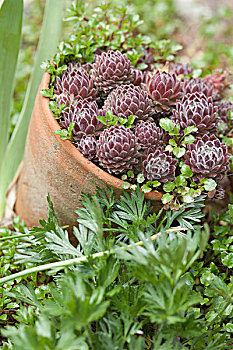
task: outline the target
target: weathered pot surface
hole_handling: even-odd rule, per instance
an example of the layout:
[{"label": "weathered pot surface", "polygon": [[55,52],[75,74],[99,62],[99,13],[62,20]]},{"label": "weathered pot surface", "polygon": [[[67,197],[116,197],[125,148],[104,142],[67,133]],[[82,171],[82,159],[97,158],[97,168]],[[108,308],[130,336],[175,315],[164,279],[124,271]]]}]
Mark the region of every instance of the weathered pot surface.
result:
[{"label": "weathered pot surface", "polygon": [[[81,206],[80,198],[82,193],[93,194],[96,192],[96,186],[101,188],[112,187],[115,194],[119,197],[123,190],[122,185],[123,181],[107,173],[91,162],[82,155],[70,141],[66,140],[61,140],[60,136],[54,134],[60,127],[49,107],[49,99],[44,97],[40,93],[41,90],[47,88],[50,80],[50,75],[46,72],[43,77],[41,84],[38,91],[28,133],[26,144],[24,159],[24,167],[18,183],[17,197],[15,209],[17,214],[22,216],[28,226],[39,225],[39,219],[47,218],[48,209],[46,197],[49,192],[61,225],[70,225],[70,227],[76,224],[77,216],[74,212],[75,208]],[[155,212],[161,208],[161,200],[162,194],[158,192],[152,192],[145,194],[146,199],[152,200]]]}]

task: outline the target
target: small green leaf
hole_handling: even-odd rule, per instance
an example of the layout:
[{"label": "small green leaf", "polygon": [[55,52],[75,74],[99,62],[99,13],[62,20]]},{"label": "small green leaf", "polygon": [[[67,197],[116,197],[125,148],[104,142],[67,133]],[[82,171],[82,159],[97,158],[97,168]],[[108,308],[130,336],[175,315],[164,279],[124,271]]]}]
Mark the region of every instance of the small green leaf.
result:
[{"label": "small green leaf", "polygon": [[122,181],[123,180],[126,180],[127,179],[127,175],[125,174],[121,176]]},{"label": "small green leaf", "polygon": [[175,126],[172,120],[168,118],[162,118],[159,123],[163,130],[164,129],[165,131],[172,132]]},{"label": "small green leaf", "polygon": [[112,121],[109,122],[109,125],[107,122],[108,126],[112,126],[117,124],[118,122],[118,118],[117,117],[113,117]]},{"label": "small green leaf", "polygon": [[197,197],[201,195],[201,189],[196,189],[195,191],[194,189],[195,197]]},{"label": "small green leaf", "polygon": [[200,279],[201,283],[205,286],[209,286],[213,280],[213,273],[209,272],[211,271],[207,271],[203,273]]},{"label": "small green leaf", "polygon": [[147,68],[148,66],[148,65],[144,63],[141,63],[137,65],[137,69],[143,70]]},{"label": "small green leaf", "polygon": [[198,130],[198,128],[194,126],[190,126],[184,129],[184,134],[185,136],[193,132],[199,131]]},{"label": "small green leaf", "polygon": [[169,192],[173,191],[175,187],[175,183],[173,182],[169,182],[171,181],[168,182],[163,185],[163,189],[165,192]]},{"label": "small green leaf", "polygon": [[119,117],[118,120],[121,125],[122,125],[126,124],[128,120],[125,118]]},{"label": "small green leaf", "polygon": [[233,324],[231,323],[227,323],[227,324],[223,326],[223,330],[229,332],[229,333],[233,333]]},{"label": "small green leaf", "polygon": [[193,135],[189,135],[185,137],[183,141],[185,144],[193,143],[195,141],[195,137]]},{"label": "small green leaf", "polygon": [[183,202],[186,203],[190,203],[194,202],[194,196],[189,193],[187,193],[187,194],[183,196]]},{"label": "small green leaf", "polygon": [[174,195],[169,195],[171,194],[167,193],[163,195],[162,199],[162,203],[165,204],[169,203],[174,197]]},{"label": "small green leaf", "polygon": [[212,179],[202,179],[201,178],[200,183],[203,183],[204,185],[204,189],[207,191],[211,191],[215,189],[217,185],[217,183]]},{"label": "small green leaf", "polygon": [[106,118],[108,121],[112,121],[113,119],[113,112],[111,110],[107,110],[106,114]]},{"label": "small green leaf", "polygon": [[68,133],[70,141],[71,140],[73,139],[72,133],[75,123],[76,122],[71,122],[69,126]]},{"label": "small green leaf", "polygon": [[161,185],[161,183],[159,181],[155,180],[156,181],[152,181],[151,184],[153,187],[157,187]]},{"label": "small green leaf", "polygon": [[232,267],[233,269],[233,253],[222,253],[221,256],[221,260],[224,265],[231,269]]},{"label": "small green leaf", "polygon": [[233,217],[233,204],[229,204],[228,207],[229,213],[232,219]]},{"label": "small green leaf", "polygon": [[185,148],[181,147],[176,147],[173,149],[173,153],[177,158],[181,158],[185,153]]},{"label": "small green leaf", "polygon": [[136,116],[134,115],[130,115],[128,118],[128,123],[130,126],[134,123]]},{"label": "small green leaf", "polygon": [[49,109],[53,112],[53,116],[55,119],[59,119],[61,118],[61,114],[62,110],[66,107],[64,106],[66,105],[62,104],[59,109],[56,103],[56,101],[50,100],[49,103]]},{"label": "small green leaf", "polygon": [[150,187],[146,184],[144,184],[141,188],[144,193],[147,193],[152,191],[152,188]]},{"label": "small green leaf", "polygon": [[52,89],[42,89],[40,92],[40,94],[44,96],[44,97],[53,98],[53,91],[54,87],[50,88]]},{"label": "small green leaf", "polygon": [[2,314],[0,317],[0,321],[4,321],[2,322],[6,321],[7,318],[7,314]]},{"label": "small green leaf", "polygon": [[138,174],[137,177],[137,182],[139,183],[143,183],[145,180],[145,178],[143,174]]},{"label": "small green leaf", "polygon": [[63,71],[67,69],[67,65],[64,65],[60,67],[59,66],[56,72],[57,74],[55,75],[61,75]]},{"label": "small green leaf", "polygon": [[168,133],[172,136],[174,135],[177,136],[181,133],[179,132],[180,128],[180,125],[176,125],[173,130]]},{"label": "small green leaf", "polygon": [[233,120],[233,111],[230,109],[227,114],[228,119],[231,121]]},{"label": "small green leaf", "polygon": [[130,187],[130,183],[128,182],[123,182],[122,185],[123,189],[129,189]]},{"label": "small green leaf", "polygon": [[166,58],[167,61],[173,61],[175,57],[174,55],[168,55]]},{"label": "small green leaf", "polygon": [[134,178],[134,172],[131,170],[130,169],[127,173],[127,176],[133,178]]},{"label": "small green leaf", "polygon": [[183,164],[181,168],[181,172],[182,174],[185,178],[189,178],[193,176],[193,174],[189,166],[185,164]]},{"label": "small green leaf", "polygon": [[105,117],[103,116],[97,116],[97,120],[101,122],[102,124],[107,125],[107,122]]},{"label": "small green leaf", "polygon": [[178,146],[177,145],[177,144],[174,139],[170,139],[169,142],[170,145],[174,147]]},{"label": "small green leaf", "polygon": [[64,140],[69,139],[68,131],[65,129],[63,129],[59,130],[61,129],[57,130],[53,133],[56,135],[59,135],[63,141]]},{"label": "small green leaf", "polygon": [[187,185],[187,181],[186,181],[184,176],[183,175],[179,175],[177,178],[176,176],[175,183],[177,187],[185,187]]}]

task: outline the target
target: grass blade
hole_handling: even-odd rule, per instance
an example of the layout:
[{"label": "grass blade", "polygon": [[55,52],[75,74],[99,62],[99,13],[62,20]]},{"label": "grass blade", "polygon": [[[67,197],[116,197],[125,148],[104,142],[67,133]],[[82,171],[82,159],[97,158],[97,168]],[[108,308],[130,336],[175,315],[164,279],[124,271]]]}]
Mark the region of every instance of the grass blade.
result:
[{"label": "grass blade", "polygon": [[27,90],[22,110],[13,134],[6,150],[5,156],[3,160],[1,168],[0,189],[0,219],[4,210],[4,195],[10,182],[11,182],[23,157],[26,137],[29,123],[33,108],[36,95],[43,73],[40,66],[43,61],[52,57],[56,50],[60,37],[62,23],[63,9],[63,1],[51,0],[47,0],[46,5],[44,18],[34,66]]},{"label": "grass blade", "polygon": [[10,119],[10,109],[14,83],[14,79],[17,62],[21,39],[22,22],[23,12],[23,0],[5,0],[2,5],[0,12],[0,80],[1,84],[0,101],[0,166],[3,159],[6,148],[8,143]]}]

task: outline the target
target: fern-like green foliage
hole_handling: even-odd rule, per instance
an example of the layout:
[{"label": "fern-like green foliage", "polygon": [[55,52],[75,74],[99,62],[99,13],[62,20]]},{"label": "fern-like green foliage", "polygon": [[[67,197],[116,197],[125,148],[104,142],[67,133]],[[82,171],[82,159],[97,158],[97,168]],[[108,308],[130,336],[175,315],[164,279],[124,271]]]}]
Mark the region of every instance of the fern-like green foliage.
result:
[{"label": "fern-like green foliage", "polygon": [[[79,242],[75,248],[69,241],[68,233],[59,224],[49,197],[49,217],[47,221],[41,221],[42,227],[28,231],[16,221],[15,226],[21,230],[23,237],[10,239],[10,244],[14,245],[14,252],[11,258],[19,269],[52,262],[61,262],[59,269],[50,269],[48,274],[35,273],[11,283],[4,285],[6,290],[0,289],[3,296],[2,309],[15,305],[14,317],[16,326],[4,326],[0,333],[8,339],[2,344],[2,349],[47,349],[51,350],[76,349],[92,349],[96,350],[119,349],[125,350],[162,349],[167,350],[190,349],[197,350],[232,349],[231,337],[233,313],[233,291],[231,277],[222,278],[221,274],[217,275],[217,266],[208,267],[210,253],[209,232],[208,227],[197,226],[201,218],[202,198],[191,204],[186,205],[174,214],[170,211],[151,214],[151,204],[145,202],[143,193],[138,189],[124,194],[119,200],[115,199],[112,190],[104,191],[99,189],[94,197],[83,196],[83,207],[76,210],[78,224],[73,233]],[[85,257],[85,259],[68,267],[62,266],[62,260]],[[233,222],[232,206],[221,219],[228,220],[230,226]],[[228,233],[217,228],[213,234],[217,237]],[[229,237],[223,249],[228,249]],[[154,241],[150,237],[159,233]],[[3,275],[8,274],[7,270],[1,270]],[[173,225],[173,232],[166,230]],[[184,225],[185,231],[177,231]],[[140,245],[134,244],[141,240]],[[205,262],[207,267],[202,267]],[[188,231],[186,220],[189,225]]]}]

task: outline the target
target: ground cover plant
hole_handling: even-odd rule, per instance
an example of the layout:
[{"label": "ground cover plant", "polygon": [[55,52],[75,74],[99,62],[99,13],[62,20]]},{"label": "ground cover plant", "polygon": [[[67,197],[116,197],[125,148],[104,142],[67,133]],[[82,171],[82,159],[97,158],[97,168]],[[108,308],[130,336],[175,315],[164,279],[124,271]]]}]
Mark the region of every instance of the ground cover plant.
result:
[{"label": "ground cover plant", "polygon": [[41,221],[42,226],[28,230],[19,220],[15,220],[13,231],[1,228],[1,279],[0,277],[2,341],[1,349],[110,349],[232,349],[233,292],[231,270],[233,265],[232,254],[232,241],[233,205],[229,204],[229,211],[220,215],[212,212],[210,226],[201,226],[203,198],[195,203],[188,204],[176,212],[169,210],[161,223],[160,214],[152,214],[150,204],[144,201],[144,194],[138,189],[130,194],[126,193],[117,201],[109,189],[107,195],[100,189],[95,197],[84,197],[83,208],[77,209],[79,226],[73,232],[79,242],[76,248],[70,244],[67,232],[59,224],[50,201],[49,219]]},{"label": "ground cover plant", "polygon": [[72,35],[70,41],[61,43],[59,52],[55,56],[52,65],[49,61],[44,67],[51,75],[50,88],[40,92],[45,96],[50,98],[50,108],[62,127],[56,133],[64,139],[69,139],[83,155],[111,174],[124,180],[123,187],[126,189],[139,184],[144,192],[155,190],[163,193],[162,203],[177,210],[183,202],[190,202],[203,193],[207,193],[210,198],[224,198],[224,191],[221,182],[229,170],[230,147],[220,140],[224,136],[227,141],[230,135],[233,105],[230,101],[222,101],[225,91],[229,86],[231,81],[228,74],[218,72],[197,78],[196,73],[191,66],[178,63],[165,64],[168,56],[166,51],[159,56],[155,45],[139,33],[137,27],[140,23],[124,9],[117,12],[112,12],[108,5],[96,8],[95,16],[88,16],[84,7],[75,5],[71,14],[76,20],[79,30]]}]

